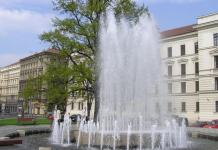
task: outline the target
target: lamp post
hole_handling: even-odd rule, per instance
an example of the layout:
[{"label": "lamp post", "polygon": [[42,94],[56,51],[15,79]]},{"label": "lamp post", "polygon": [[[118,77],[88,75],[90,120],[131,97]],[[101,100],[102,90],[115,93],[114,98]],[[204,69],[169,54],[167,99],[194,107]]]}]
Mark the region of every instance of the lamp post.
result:
[{"label": "lamp post", "polygon": [[4,116],[5,112],[5,103],[2,103],[2,113]]},{"label": "lamp post", "polygon": [[18,100],[18,117],[22,118],[23,116],[24,118],[24,113],[23,104],[23,100]]}]

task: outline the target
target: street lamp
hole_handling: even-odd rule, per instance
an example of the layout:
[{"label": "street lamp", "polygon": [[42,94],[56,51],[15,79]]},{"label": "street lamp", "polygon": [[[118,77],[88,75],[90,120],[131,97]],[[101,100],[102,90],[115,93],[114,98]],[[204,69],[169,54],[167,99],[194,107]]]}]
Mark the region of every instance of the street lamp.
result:
[{"label": "street lamp", "polygon": [[18,100],[18,117],[23,117],[24,115],[23,104],[23,100]]}]

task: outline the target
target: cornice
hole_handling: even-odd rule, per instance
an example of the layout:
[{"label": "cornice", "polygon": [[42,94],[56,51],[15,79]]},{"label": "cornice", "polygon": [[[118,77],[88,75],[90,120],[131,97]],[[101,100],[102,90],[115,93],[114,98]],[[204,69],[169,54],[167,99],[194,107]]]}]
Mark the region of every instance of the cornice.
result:
[{"label": "cornice", "polygon": [[193,56],[198,56],[198,53],[191,53],[193,54],[188,54],[180,56],[174,56],[169,58],[169,57],[162,58],[162,60],[170,60],[180,58],[187,58]]},{"label": "cornice", "polygon": [[194,62],[198,62],[199,59],[198,56],[196,56],[190,59]]},{"label": "cornice", "polygon": [[192,27],[198,30],[203,29],[208,27],[215,26],[215,28],[217,24],[218,26],[218,20],[216,20],[208,22],[195,25]]},{"label": "cornice", "polygon": [[176,36],[169,37],[161,40],[161,41],[166,42],[170,42],[174,41],[187,39],[190,38],[196,38],[198,34],[198,32],[197,31],[189,33]]},{"label": "cornice", "polygon": [[218,55],[218,47],[214,47],[212,50],[211,49],[209,53],[212,55]]},{"label": "cornice", "polygon": [[187,63],[188,61],[188,59],[182,58],[180,59],[178,59],[177,62],[180,63]]},{"label": "cornice", "polygon": [[168,65],[173,65],[175,62],[176,61],[168,60],[164,63]]}]

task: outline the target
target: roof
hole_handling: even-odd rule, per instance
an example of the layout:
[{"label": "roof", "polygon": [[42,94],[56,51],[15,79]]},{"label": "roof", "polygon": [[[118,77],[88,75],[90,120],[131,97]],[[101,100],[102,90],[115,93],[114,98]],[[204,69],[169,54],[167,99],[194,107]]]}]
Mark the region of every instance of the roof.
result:
[{"label": "roof", "polygon": [[46,51],[46,52],[57,53],[58,55],[59,51],[55,49],[49,49],[47,50]]},{"label": "roof", "polygon": [[2,70],[8,67],[15,66],[13,65],[18,65],[20,62],[19,61],[14,63],[1,67],[0,66],[0,70]]},{"label": "roof", "polygon": [[170,37],[177,36],[193,32],[198,31],[194,28],[193,27],[195,24],[191,25],[185,26],[178,28],[172,29],[161,32],[161,37],[164,38],[169,38]]},{"label": "roof", "polygon": [[54,55],[59,53],[59,51],[54,49],[47,49],[49,50],[45,50],[34,54],[24,58],[20,59],[20,61],[23,61],[36,57],[47,54],[50,55],[54,54]]}]

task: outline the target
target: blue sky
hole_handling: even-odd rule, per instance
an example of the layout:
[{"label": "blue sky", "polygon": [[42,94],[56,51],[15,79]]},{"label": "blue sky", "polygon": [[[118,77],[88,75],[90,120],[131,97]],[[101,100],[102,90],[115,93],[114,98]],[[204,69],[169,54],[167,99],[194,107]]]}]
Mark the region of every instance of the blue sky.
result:
[{"label": "blue sky", "polygon": [[[21,58],[42,50],[48,48],[48,44],[41,42],[38,38],[40,34],[45,31],[48,31],[52,28],[51,19],[58,14],[54,11],[51,0],[0,0],[0,67],[13,63],[17,61]],[[143,3],[148,6],[150,11],[155,19],[161,30],[165,30],[168,29],[182,26],[196,23],[196,17],[210,13],[218,12],[218,0],[135,0],[139,3]]]}]

